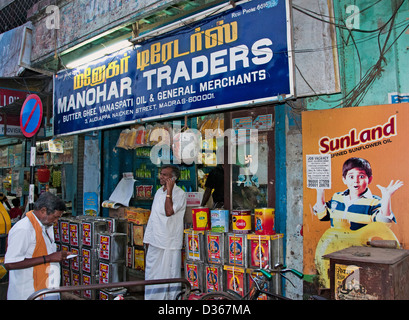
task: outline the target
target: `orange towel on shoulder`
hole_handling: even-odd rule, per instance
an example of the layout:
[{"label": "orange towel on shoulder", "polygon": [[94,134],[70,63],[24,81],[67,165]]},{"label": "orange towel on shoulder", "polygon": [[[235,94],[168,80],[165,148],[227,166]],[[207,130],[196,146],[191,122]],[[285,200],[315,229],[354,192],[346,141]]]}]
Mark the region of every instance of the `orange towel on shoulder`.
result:
[{"label": "orange towel on shoulder", "polygon": [[[36,236],[36,245],[33,253],[33,257],[40,257],[48,255],[47,248],[43,236],[42,232],[42,228],[40,224],[37,220],[32,211],[26,213],[26,215],[32,224],[35,230]],[[48,282],[48,272],[50,264],[46,263],[47,264],[42,264],[34,266],[33,269],[34,289],[36,291],[47,288]]]}]

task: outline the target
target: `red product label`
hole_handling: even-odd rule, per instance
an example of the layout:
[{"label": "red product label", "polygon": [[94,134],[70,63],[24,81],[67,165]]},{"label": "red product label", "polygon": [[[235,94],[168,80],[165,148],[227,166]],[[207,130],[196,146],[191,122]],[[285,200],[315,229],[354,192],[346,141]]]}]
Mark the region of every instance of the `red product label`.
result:
[{"label": "red product label", "polygon": [[78,231],[78,224],[71,224],[69,225],[70,231],[70,244],[73,246],[78,246],[79,242]]},{"label": "red product label", "polygon": [[[69,260],[71,260],[71,269],[74,271],[79,271],[80,267],[80,263],[79,262],[80,258],[77,256]],[[79,250],[76,248],[71,248],[72,255],[73,254],[75,254],[79,255]]]},{"label": "red product label", "polygon": [[220,289],[220,284],[219,286],[220,280],[219,268],[208,266],[205,271],[206,279],[206,288],[207,292],[215,291],[219,291]]},{"label": "red product label", "polygon": [[270,255],[269,248],[269,240],[250,240],[251,267],[263,268],[267,265],[269,264],[269,259]]},{"label": "red product label", "polygon": [[[70,266],[70,262],[68,260],[64,260],[61,262],[62,266],[62,267],[69,268]],[[61,245],[61,251],[69,251],[69,246],[67,245]]]},{"label": "red product label", "polygon": [[62,269],[62,285],[65,286],[70,286],[71,284],[71,280],[70,271],[67,269]]},{"label": "red product label", "polygon": [[61,222],[61,242],[67,244],[71,243],[70,242],[69,237],[69,222],[63,222],[65,221]]},{"label": "red product label", "polygon": [[99,253],[99,258],[109,260],[110,254],[110,237],[108,236],[103,236],[101,235],[99,239],[100,248]]},{"label": "red product label", "polygon": [[91,236],[92,236],[91,224],[89,223],[83,223],[82,226],[82,241],[83,245],[90,246],[92,246],[92,240]]},{"label": "red product label", "polygon": [[199,282],[198,269],[197,265],[191,264],[187,264],[186,267],[187,276],[187,280],[190,282],[192,289],[199,289]]},{"label": "red product label", "polygon": [[83,248],[82,251],[82,271],[90,273],[91,271],[91,251],[88,249]]},{"label": "red product label", "polygon": [[[82,277],[82,284],[85,285],[90,285],[91,283],[91,277],[89,275],[83,274]],[[92,290],[84,290],[83,293],[85,298],[91,299],[92,296],[91,291]]]},{"label": "red product label", "polygon": [[54,238],[56,242],[60,242],[60,235],[59,228],[59,224],[58,222],[53,225],[54,233]]},{"label": "red product label", "polygon": [[222,263],[221,255],[221,251],[220,236],[216,235],[209,235],[208,233],[207,237],[207,241],[208,245],[207,248],[208,252],[207,253],[209,262],[214,263]]},{"label": "red product label", "polygon": [[109,265],[101,262],[99,264],[99,283],[109,283]]},{"label": "red product label", "polygon": [[233,236],[229,236],[228,238],[229,250],[228,248],[229,264],[231,264],[240,266],[244,266],[244,256],[243,251],[244,239],[243,237]]},{"label": "red product label", "polygon": [[243,296],[244,292],[244,280],[245,282],[244,272],[236,270],[227,270],[226,275],[226,279],[227,289],[232,290]]}]

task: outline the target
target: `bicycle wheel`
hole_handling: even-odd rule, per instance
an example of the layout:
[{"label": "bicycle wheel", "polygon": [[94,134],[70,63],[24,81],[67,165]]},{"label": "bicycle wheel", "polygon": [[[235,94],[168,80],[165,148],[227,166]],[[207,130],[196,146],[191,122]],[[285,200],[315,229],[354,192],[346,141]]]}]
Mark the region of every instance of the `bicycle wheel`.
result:
[{"label": "bicycle wheel", "polygon": [[236,297],[229,293],[220,291],[213,291],[215,292],[210,292],[203,295],[199,300],[238,300]]}]

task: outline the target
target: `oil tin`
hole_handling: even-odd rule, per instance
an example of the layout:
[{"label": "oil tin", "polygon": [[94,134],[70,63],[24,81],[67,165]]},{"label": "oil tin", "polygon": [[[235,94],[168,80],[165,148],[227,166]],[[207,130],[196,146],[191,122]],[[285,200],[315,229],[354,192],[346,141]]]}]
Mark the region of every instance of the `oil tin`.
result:
[{"label": "oil tin", "polygon": [[211,231],[214,232],[229,232],[229,210],[216,209],[215,210],[211,210],[210,214],[211,216]]},{"label": "oil tin", "polygon": [[90,248],[83,246],[81,249],[81,257],[82,255],[81,264],[81,271],[87,273],[92,274],[96,274],[98,271],[98,261],[97,257],[98,257],[97,253],[97,249]]},{"label": "oil tin", "polygon": [[126,275],[126,270],[125,263],[124,261],[112,263],[107,262],[99,261],[99,283],[109,283],[120,282],[125,281]]},{"label": "oil tin", "polygon": [[123,233],[113,233],[103,232],[98,234],[98,255],[99,259],[110,261],[108,262],[126,261],[127,234]]},{"label": "oil tin", "polygon": [[186,259],[191,260],[200,261],[204,262],[205,256],[204,250],[205,246],[204,239],[204,231],[196,231],[192,229],[186,229],[184,230],[185,238],[185,249]]},{"label": "oil tin", "polygon": [[247,239],[245,234],[240,234],[228,233],[226,237],[226,248],[228,264],[230,265],[242,267],[247,267]]},{"label": "oil tin", "polygon": [[80,242],[80,225],[81,225],[80,221],[72,219],[69,223],[70,241],[70,245],[76,247],[78,247]]},{"label": "oil tin", "polygon": [[251,210],[232,210],[231,214],[232,216],[232,231],[233,233],[242,234],[246,234],[251,232],[252,231],[251,220]]},{"label": "oil tin", "polygon": [[274,220],[275,218],[275,209],[273,208],[258,208],[254,209],[254,219],[255,233],[259,235],[273,235],[276,233],[275,230]]},{"label": "oil tin", "polygon": [[225,262],[225,235],[224,233],[216,232],[206,232],[205,236],[206,242],[206,246],[205,253],[207,258],[207,262],[210,264],[224,264]]},{"label": "oil tin", "polygon": [[197,289],[198,289],[203,292],[204,285],[204,281],[203,277],[204,269],[203,271],[204,265],[202,262],[192,261],[194,262],[185,262],[184,268],[185,272],[185,278],[190,282],[192,290]]},{"label": "oil tin", "polygon": [[97,234],[103,232],[108,231],[108,222],[100,219],[95,219],[89,218],[81,221],[81,235],[82,245],[90,247],[95,247],[97,243],[98,239]]},{"label": "oil tin", "polygon": [[209,208],[205,207],[198,207],[192,209],[193,230],[198,231],[210,230],[211,228],[211,224],[210,213]]},{"label": "oil tin", "polygon": [[[81,277],[82,281],[81,280],[82,285],[86,285],[95,284],[96,282],[96,277],[97,276],[86,273],[82,273]],[[82,290],[81,293],[81,297],[85,299],[91,300],[95,300],[97,295],[96,292],[96,290]]]},{"label": "oil tin", "polygon": [[120,288],[109,288],[102,290],[100,290],[99,295],[99,300],[113,300],[118,297],[122,296],[123,298],[127,293],[127,289],[123,287],[118,287]]},{"label": "oil tin", "polygon": [[225,265],[224,268],[224,290],[232,290],[239,294],[242,298],[247,291],[246,270],[245,268]]},{"label": "oil tin", "polygon": [[271,238],[267,235],[262,235],[251,234],[247,235],[248,247],[248,266],[256,268],[263,268],[268,265],[271,266]]},{"label": "oil tin", "polygon": [[206,292],[219,291],[223,291],[224,284],[223,281],[223,266],[219,265],[205,264],[204,267],[204,274],[205,282],[204,291]]}]

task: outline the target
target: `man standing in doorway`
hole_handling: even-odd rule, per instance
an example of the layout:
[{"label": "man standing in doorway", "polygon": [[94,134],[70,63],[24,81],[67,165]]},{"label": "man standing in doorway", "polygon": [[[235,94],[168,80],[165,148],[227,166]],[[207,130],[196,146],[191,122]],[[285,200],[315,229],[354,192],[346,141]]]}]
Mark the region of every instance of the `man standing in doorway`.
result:
[{"label": "man standing in doorway", "polygon": [[[181,277],[181,251],[183,240],[183,221],[186,208],[186,195],[184,191],[175,184],[180,175],[178,167],[171,165],[163,165],[160,171],[160,183],[162,186],[156,193],[152,204],[151,213],[144,236],[144,243],[149,245],[146,257],[145,280],[172,278],[177,278]],[[172,300],[176,298],[180,285],[176,284],[167,284],[163,285],[151,285],[145,287],[145,300]]]},{"label": "man standing in doorway", "polygon": [[[7,296],[8,300],[22,300],[26,299],[35,292],[42,289],[59,287],[60,283],[60,262],[65,259],[71,253],[67,251],[56,251],[56,245],[54,241],[54,233],[53,224],[59,219],[66,209],[65,203],[53,194],[47,192],[42,194],[34,204],[34,210],[27,213],[25,217],[18,221],[11,229],[8,236],[8,246],[5,258],[5,267],[9,272],[9,284]],[[45,296],[45,299],[59,299],[59,294],[54,293]]]}]

